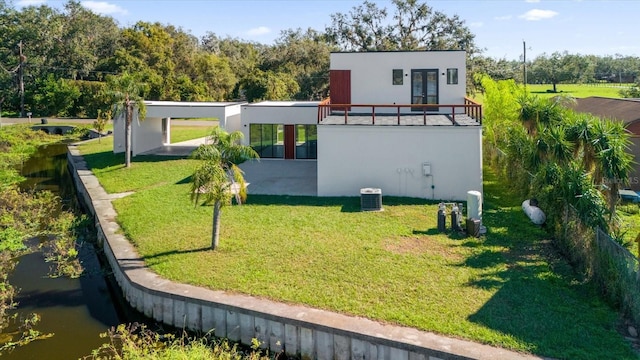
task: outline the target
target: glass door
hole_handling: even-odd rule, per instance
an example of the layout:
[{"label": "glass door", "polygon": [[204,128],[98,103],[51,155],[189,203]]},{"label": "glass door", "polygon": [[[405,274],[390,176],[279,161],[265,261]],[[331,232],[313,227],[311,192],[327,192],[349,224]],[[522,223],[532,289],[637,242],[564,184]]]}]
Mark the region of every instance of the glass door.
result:
[{"label": "glass door", "polygon": [[[438,104],[438,69],[421,69],[415,70],[415,69],[411,71],[411,85],[412,91],[411,104]],[[429,107],[425,110],[438,111],[438,107]],[[423,111],[425,108],[416,107],[411,110],[418,111]]]}]

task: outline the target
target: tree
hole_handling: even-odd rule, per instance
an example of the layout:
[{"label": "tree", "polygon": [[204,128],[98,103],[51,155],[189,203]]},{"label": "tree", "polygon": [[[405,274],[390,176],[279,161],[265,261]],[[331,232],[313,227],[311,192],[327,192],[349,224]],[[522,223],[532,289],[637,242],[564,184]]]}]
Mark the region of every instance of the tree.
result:
[{"label": "tree", "polygon": [[241,204],[246,200],[246,188],[243,173],[238,165],[250,159],[258,159],[258,155],[252,148],[241,144],[243,134],[239,131],[228,133],[217,126],[210,135],[210,143],[198,147],[191,156],[195,159],[203,160],[202,164],[195,170],[192,176],[191,199],[197,204],[201,196],[205,196],[205,203],[214,205],[211,249],[214,250],[218,247],[222,207],[230,203],[235,194],[236,203]]},{"label": "tree", "polygon": [[331,15],[332,25],[326,29],[327,36],[344,50],[357,51],[414,50],[465,50],[469,55],[477,52],[474,41],[474,36],[457,15],[450,17],[440,11],[435,11],[425,3],[414,0],[392,0],[395,7],[392,18],[388,19],[389,14],[386,8],[379,8],[375,3],[365,0],[362,5],[355,6],[348,14],[336,13]]},{"label": "tree", "polygon": [[300,88],[294,77],[290,73],[286,72],[263,71],[256,69],[253,73],[243,80],[241,85],[246,97],[247,101],[252,102],[266,99],[273,100],[291,100]]},{"label": "tree", "polygon": [[98,133],[99,144],[101,142],[102,132],[103,132],[105,128],[107,123],[111,120],[111,110],[103,111],[98,109],[98,113],[97,118],[93,123],[93,127]]},{"label": "tree", "polygon": [[568,81],[572,78],[571,64],[570,62],[571,58],[566,51],[563,53],[555,52],[549,56],[543,54],[536,58],[533,63],[529,78],[533,81],[545,83],[551,83],[553,86],[553,92],[557,93],[557,84]]},{"label": "tree", "polygon": [[296,99],[315,100],[325,98],[328,92],[329,82],[328,78],[330,53],[338,48],[331,44],[326,35],[309,28],[305,31],[299,28],[295,30],[291,29],[282,31],[279,38],[275,40],[275,45],[266,49],[263,54],[264,58],[260,68],[265,71],[269,70],[292,74],[299,86],[299,91],[292,97]]},{"label": "tree", "polygon": [[604,192],[607,194],[607,200],[609,207],[610,221],[614,220],[616,205],[619,199],[619,190],[621,186],[628,183],[628,176],[631,170],[632,164],[632,156],[628,152],[628,147],[630,142],[629,135],[621,122],[615,121],[608,119],[600,119],[594,118],[593,135],[592,144],[596,158],[594,182],[599,185],[602,182]]},{"label": "tree", "polygon": [[142,86],[137,77],[128,73],[123,73],[122,75],[116,76],[111,76],[107,78],[108,86],[108,92],[112,100],[113,115],[117,118],[125,116],[125,165],[128,169],[131,165],[131,125],[133,120],[134,112],[137,112],[139,120],[143,120],[146,115],[146,107],[141,96],[142,92]]}]

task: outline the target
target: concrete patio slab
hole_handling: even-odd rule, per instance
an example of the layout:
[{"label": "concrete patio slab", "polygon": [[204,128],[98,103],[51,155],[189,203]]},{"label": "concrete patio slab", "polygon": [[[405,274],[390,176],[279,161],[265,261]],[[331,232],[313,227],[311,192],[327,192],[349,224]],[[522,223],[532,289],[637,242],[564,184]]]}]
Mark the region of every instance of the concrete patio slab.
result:
[{"label": "concrete patio slab", "polygon": [[313,160],[298,160],[262,159],[259,161],[252,161],[239,165],[245,174],[245,179],[249,184],[247,194],[276,195],[317,196],[317,161]]}]

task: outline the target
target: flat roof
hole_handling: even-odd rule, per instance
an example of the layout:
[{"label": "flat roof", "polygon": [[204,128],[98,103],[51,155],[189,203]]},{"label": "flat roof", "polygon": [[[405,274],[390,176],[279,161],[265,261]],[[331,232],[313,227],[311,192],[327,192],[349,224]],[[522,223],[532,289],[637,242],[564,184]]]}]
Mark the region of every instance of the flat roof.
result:
[{"label": "flat roof", "polygon": [[246,106],[250,106],[279,107],[317,107],[320,103],[320,101],[262,101],[260,102],[247,104]]},{"label": "flat roof", "polygon": [[146,106],[162,106],[185,107],[224,107],[228,106],[244,104],[246,102],[191,102],[169,101],[144,101]]}]

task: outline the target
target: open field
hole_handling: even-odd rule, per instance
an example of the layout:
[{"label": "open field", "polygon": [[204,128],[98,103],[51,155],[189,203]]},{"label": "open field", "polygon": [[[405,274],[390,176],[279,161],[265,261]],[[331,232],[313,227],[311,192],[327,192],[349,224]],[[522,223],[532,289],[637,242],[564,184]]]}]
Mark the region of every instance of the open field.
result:
[{"label": "open field", "polygon": [[[567,96],[571,96],[577,98],[582,98],[596,96],[614,98],[621,98],[620,93],[619,93],[621,89],[629,87],[632,84],[557,84],[557,93],[547,92],[553,90],[553,86],[550,84],[531,84],[527,86],[527,90],[534,95],[543,98],[549,98],[560,95]],[[483,100],[483,95],[479,93],[472,97],[481,104]]]},{"label": "open field", "polygon": [[550,84],[536,84],[527,86],[529,93],[545,98],[560,95],[568,95],[577,98],[582,98],[594,96],[617,98],[621,98],[619,91],[622,89],[627,88],[632,84],[558,84],[556,88],[558,92],[557,93],[547,92],[553,90],[553,86]]},{"label": "open field", "polygon": [[637,358],[616,328],[618,315],[598,298],[594,289],[576,277],[569,265],[557,255],[543,230],[529,223],[520,208],[521,200],[509,193],[507,186],[486,170],[484,221],[490,231],[485,237],[478,239],[436,232],[436,205],[420,199],[384,197],[384,212],[359,212],[359,198],[328,198],[273,196],[250,196],[246,205],[223,208],[220,249],[209,251],[212,207],[192,204],[189,199],[189,177],[196,165],[195,160],[137,156],[130,169],[123,169],[123,155],[113,155],[111,138],[79,147],[108,193],[134,191],[133,195],[114,201],[119,222],[150,268],[164,277],[181,282],[332,310],[551,357],[572,359]]}]

